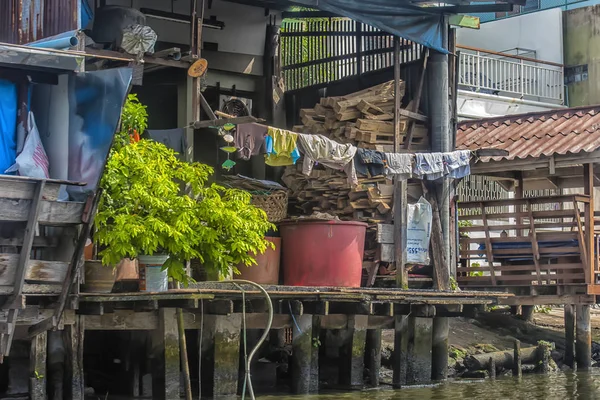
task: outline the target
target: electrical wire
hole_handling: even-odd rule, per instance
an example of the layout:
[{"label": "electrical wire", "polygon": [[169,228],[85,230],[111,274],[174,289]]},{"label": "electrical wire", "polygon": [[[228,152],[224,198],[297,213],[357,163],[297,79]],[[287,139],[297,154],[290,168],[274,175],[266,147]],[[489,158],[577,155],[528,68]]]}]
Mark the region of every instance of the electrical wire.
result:
[{"label": "electrical wire", "polygon": [[[273,305],[270,297],[267,291],[260,285],[254,282],[248,281],[247,280],[233,279],[234,280],[205,282],[203,283],[230,284],[234,284],[241,290],[243,299],[245,299],[245,290],[236,284],[244,284],[256,287],[262,294],[266,300],[266,302],[268,309],[268,318],[266,327],[262,335],[245,360],[245,375],[244,384],[250,396],[251,400],[255,400],[255,396],[252,384],[251,375],[251,363],[253,358],[262,344],[264,343],[271,329],[273,318]],[[245,300],[243,305],[244,323],[244,327],[243,331],[244,339],[244,346],[246,350],[246,335],[245,312]],[[246,391],[245,389],[242,394],[242,399],[244,399]]]}]

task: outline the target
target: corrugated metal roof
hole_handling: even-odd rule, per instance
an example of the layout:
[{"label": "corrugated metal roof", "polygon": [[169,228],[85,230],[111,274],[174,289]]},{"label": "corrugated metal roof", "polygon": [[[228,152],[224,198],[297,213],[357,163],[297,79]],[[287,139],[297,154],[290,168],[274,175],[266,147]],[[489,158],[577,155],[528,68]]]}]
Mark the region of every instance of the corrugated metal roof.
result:
[{"label": "corrugated metal roof", "polygon": [[600,105],[564,109],[467,121],[462,122],[458,127],[457,134],[457,148],[475,150],[483,148],[494,148],[506,150],[510,153],[505,157],[493,157],[494,160],[549,156],[556,154],[591,152],[600,148]]},{"label": "corrugated metal roof", "polygon": [[2,5],[0,13],[0,42],[16,44],[23,44],[35,41],[67,31],[78,29],[79,9],[79,0],[0,0]]}]

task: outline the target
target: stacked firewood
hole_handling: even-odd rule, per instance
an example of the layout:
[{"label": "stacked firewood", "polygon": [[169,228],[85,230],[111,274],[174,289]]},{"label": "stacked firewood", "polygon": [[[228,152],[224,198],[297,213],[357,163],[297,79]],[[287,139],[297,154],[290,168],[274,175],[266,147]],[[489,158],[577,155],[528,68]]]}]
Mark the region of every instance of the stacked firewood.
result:
[{"label": "stacked firewood", "polygon": [[[321,98],[320,102],[312,109],[300,109],[300,115],[303,125],[297,125],[292,129],[297,132],[309,134],[320,134],[342,143],[351,143],[359,147],[388,152],[392,152],[394,143],[394,91],[393,80],[367,89],[344,96]],[[412,129],[413,136],[411,146],[412,150],[423,150],[427,148],[428,139],[426,126],[416,123]],[[404,136],[408,130],[408,119],[402,118],[400,124],[401,132]],[[404,96],[404,82],[402,82],[400,96]],[[406,108],[411,109],[411,105]]]}]

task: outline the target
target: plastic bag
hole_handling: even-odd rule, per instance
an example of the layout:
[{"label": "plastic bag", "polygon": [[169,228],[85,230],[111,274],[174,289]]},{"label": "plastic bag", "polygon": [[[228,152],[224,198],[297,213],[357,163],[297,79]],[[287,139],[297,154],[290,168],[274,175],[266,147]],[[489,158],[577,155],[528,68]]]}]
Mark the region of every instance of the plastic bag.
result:
[{"label": "plastic bag", "polygon": [[431,204],[426,200],[422,196],[416,204],[408,204],[407,209],[407,263],[414,264],[429,264],[430,260],[429,255],[429,246],[431,234],[432,217],[433,217]]},{"label": "plastic bag", "polygon": [[19,175],[43,179],[49,179],[49,161],[40,138],[39,132],[35,122],[34,113],[28,112],[28,132],[22,152],[16,158],[15,163],[5,171],[6,173],[18,171]]}]

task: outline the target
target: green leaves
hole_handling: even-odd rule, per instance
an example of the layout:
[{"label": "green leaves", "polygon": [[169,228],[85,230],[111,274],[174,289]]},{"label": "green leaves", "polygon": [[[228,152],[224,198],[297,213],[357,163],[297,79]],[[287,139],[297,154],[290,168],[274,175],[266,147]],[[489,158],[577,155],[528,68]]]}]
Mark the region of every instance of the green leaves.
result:
[{"label": "green leaves", "polygon": [[[114,150],[108,162],[101,184],[104,190],[96,220],[96,241],[105,248],[99,253],[105,265],[115,265],[124,257],[136,258],[139,254],[151,255],[157,253],[163,253],[171,256],[164,267],[173,279],[188,284],[189,278],[185,272],[185,264],[188,260],[199,259],[206,269],[226,275],[236,264],[255,265],[254,255],[264,252],[271,243],[263,240],[267,231],[275,227],[267,221],[265,212],[250,204],[251,194],[239,190],[225,188],[215,184],[206,185],[213,170],[210,166],[198,163],[189,163],[179,160],[176,153],[160,143],[148,140],[142,140]],[[183,183],[189,189],[189,196],[182,191]]]}]

